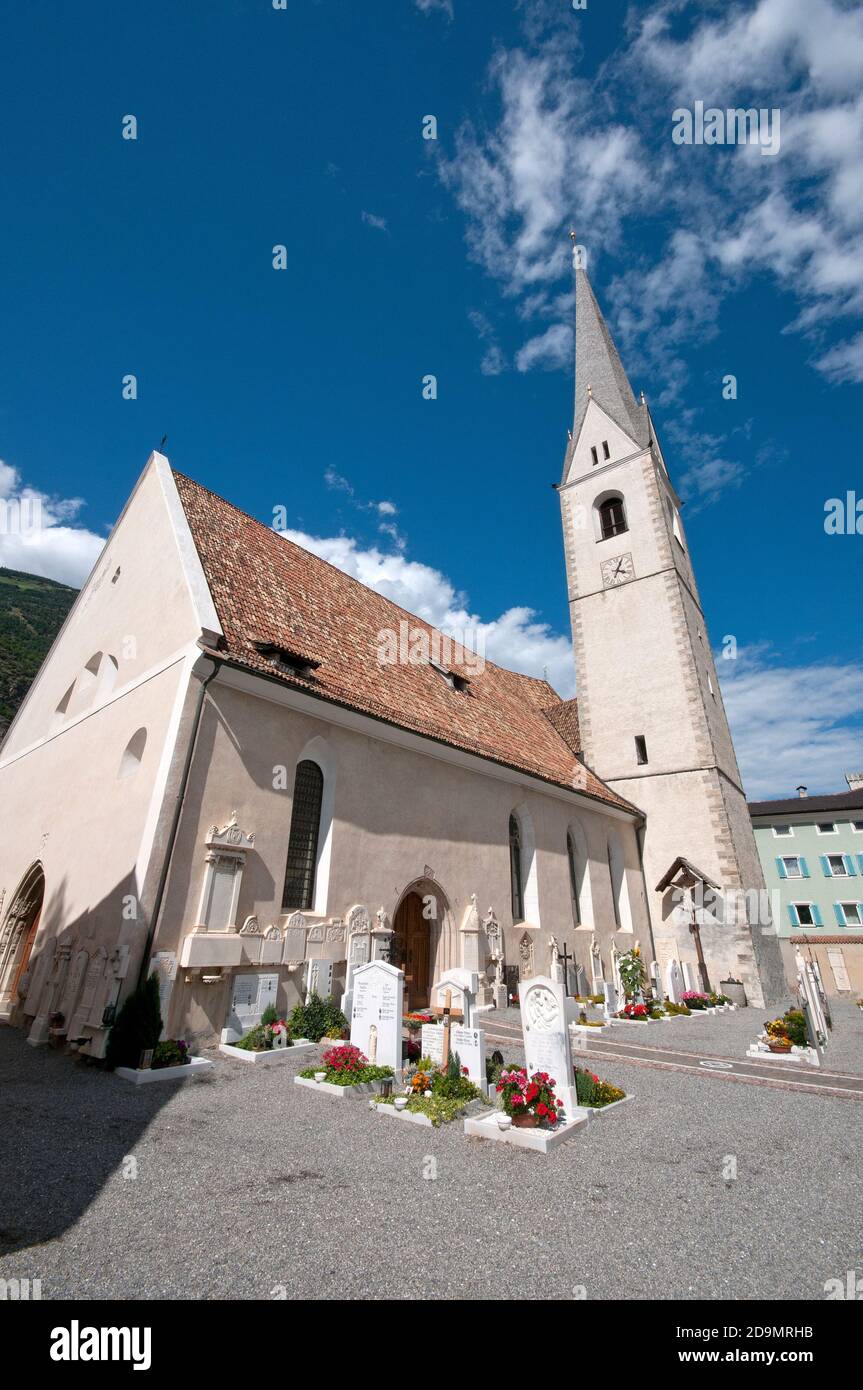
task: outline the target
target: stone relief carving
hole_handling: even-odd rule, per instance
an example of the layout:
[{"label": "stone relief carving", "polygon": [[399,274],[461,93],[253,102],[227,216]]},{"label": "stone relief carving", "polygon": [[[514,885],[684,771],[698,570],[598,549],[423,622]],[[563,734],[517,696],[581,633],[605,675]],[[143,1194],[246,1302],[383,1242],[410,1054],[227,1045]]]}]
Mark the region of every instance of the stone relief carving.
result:
[{"label": "stone relief carving", "polygon": [[558,1002],[553,992],[545,986],[538,986],[528,990],[523,1005],[529,1026],[537,1031],[549,1032],[553,1030],[558,1021],[559,1013]]}]

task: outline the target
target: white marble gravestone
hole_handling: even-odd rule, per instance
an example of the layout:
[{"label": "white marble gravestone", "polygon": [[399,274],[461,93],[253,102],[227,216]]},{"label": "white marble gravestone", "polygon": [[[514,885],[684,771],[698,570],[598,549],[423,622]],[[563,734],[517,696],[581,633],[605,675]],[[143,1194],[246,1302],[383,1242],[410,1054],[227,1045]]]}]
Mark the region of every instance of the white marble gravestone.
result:
[{"label": "white marble gravestone", "polygon": [[679,964],[676,959],[672,959],[669,963],[666,970],[667,990],[667,995],[671,1002],[679,1004],[683,988],[682,977]]},{"label": "white marble gravestone", "polygon": [[683,978],[684,989],[689,992],[698,990],[700,986],[696,984],[695,979],[694,972],[689,962],[682,962],[681,966]]},{"label": "white marble gravestone", "polygon": [[555,1081],[555,1093],[564,1103],[567,1119],[573,1119],[578,1108],[563,986],[549,977],[537,976],[521,983],[520,995],[526,1066],[529,1076],[538,1070],[549,1074]]},{"label": "white marble gravestone", "polygon": [[443,1046],[444,1024],[428,1024],[421,1027],[421,1056],[429,1058],[440,1067],[443,1059]]},{"label": "white marble gravestone", "polygon": [[269,1005],[276,1003],[278,984],[278,973],[250,973],[234,975],[232,993],[227,1022],[221,1034],[221,1042],[231,1044],[237,1041],[252,1028],[259,1024],[263,1013]]},{"label": "white marble gravestone", "polygon": [[312,960],[307,963],[307,975],[306,982],[307,998],[314,992],[323,1000],[329,999],[332,994],[333,978],[333,960]]},{"label": "white marble gravestone", "polygon": [[350,1041],[368,1057],[370,1030],[373,1026],[377,1028],[376,1063],[380,1066],[390,1066],[398,1074],[402,1068],[402,1033],[404,972],[383,961],[372,961],[355,969],[353,980],[353,999]]},{"label": "white marble gravestone", "polygon": [[371,947],[371,935],[369,929],[352,933],[349,938],[346,972],[346,987],[341,1003],[341,1009],[346,1018],[350,1018],[352,1009],[353,997],[353,979],[355,971],[358,967],[369,962]]},{"label": "white marble gravestone", "polygon": [[467,1068],[470,1081],[484,1090],[486,1082],[485,1065],[485,1031],[478,1028],[452,1025],[450,1035],[450,1052],[458,1054],[461,1066]]},{"label": "white marble gravestone", "polygon": [[664,996],[662,984],[662,979],[661,968],[657,960],[650,964],[649,973],[654,996],[657,1001],[661,1002]]}]

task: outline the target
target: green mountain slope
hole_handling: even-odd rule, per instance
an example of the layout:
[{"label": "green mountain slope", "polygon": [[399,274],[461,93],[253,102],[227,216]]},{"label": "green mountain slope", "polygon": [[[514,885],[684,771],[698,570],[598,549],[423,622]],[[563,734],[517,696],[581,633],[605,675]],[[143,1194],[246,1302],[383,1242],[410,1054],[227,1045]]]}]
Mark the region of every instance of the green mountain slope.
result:
[{"label": "green mountain slope", "polygon": [[0,567],[0,738],[18,709],[76,596],[77,590],[46,578]]}]

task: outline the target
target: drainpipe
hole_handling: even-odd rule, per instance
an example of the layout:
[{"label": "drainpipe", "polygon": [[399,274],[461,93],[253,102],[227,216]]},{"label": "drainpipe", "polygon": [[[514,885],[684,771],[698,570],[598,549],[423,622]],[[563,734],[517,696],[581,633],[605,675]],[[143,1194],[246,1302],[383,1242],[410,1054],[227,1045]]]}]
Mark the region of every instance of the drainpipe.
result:
[{"label": "drainpipe", "polygon": [[207,689],[217,672],[223,659],[220,655],[202,646],[202,653],[213,661],[213,668],[200,685],[183,769],[178,789],[166,848],[163,859],[148,931],[139,971],[137,984],[140,989],[148,974],[151,954],[178,832],[181,815],[195,751]]}]

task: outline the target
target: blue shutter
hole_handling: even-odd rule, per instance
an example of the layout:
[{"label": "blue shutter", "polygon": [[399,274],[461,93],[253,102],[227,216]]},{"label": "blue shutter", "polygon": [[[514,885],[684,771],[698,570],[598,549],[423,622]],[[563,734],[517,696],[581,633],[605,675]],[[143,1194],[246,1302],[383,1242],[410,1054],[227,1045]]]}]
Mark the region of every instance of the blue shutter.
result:
[{"label": "blue shutter", "polygon": [[839,926],[845,926],[845,921],[841,906],[839,903],[834,903],[833,906],[837,922]]},{"label": "blue shutter", "polygon": [[823,926],[823,923],[819,907],[815,904],[811,904],[810,906],[814,924],[815,926],[819,927]]},{"label": "blue shutter", "polygon": [[795,905],[792,903],[788,905],[788,912],[791,925],[795,926],[799,925],[798,917]]},{"label": "blue shutter", "polygon": [[857,857],[858,863],[861,873],[863,873],[863,854],[858,854]]},{"label": "blue shutter", "polygon": [[829,861],[826,855],[819,856],[824,875],[832,877],[832,871],[830,867]]},{"label": "blue shutter", "polygon": [[800,855],[799,860],[799,864],[802,876],[809,879],[810,875],[806,859]]},{"label": "blue shutter", "polygon": [[856,876],[857,870],[854,864],[853,857],[852,855],[844,855],[843,858],[847,872],[852,876]]},{"label": "blue shutter", "polygon": [[787,879],[787,874],[783,860],[781,857],[777,857],[776,860],[777,869],[780,879]]}]

